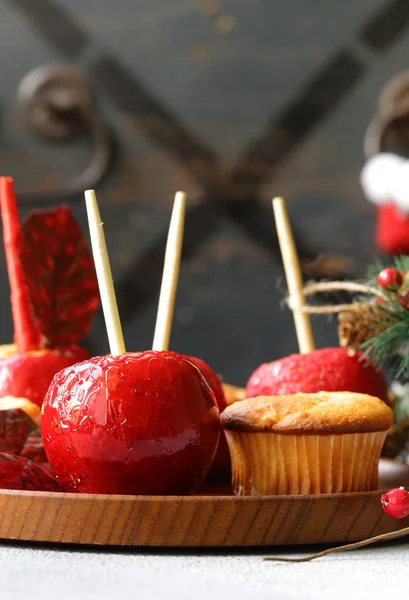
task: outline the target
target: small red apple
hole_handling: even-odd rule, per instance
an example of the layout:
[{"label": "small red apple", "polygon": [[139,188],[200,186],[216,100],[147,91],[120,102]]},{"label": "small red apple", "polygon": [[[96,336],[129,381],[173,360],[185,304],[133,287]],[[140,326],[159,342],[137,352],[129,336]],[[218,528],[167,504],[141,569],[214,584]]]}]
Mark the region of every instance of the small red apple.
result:
[{"label": "small red apple", "polygon": [[0,397],[8,396],[28,399],[40,407],[50,384],[55,374],[59,371],[78,362],[85,360],[89,356],[88,352],[79,346],[73,345],[59,348],[30,351],[26,353],[13,352],[14,345],[4,347],[4,352],[0,352]]},{"label": "small red apple", "polygon": [[262,364],[249,378],[246,388],[246,397],[253,397],[265,395],[280,395],[293,394],[298,392],[313,393],[324,391],[347,391],[367,394],[378,397],[388,403],[388,389],[384,376],[366,361],[358,353],[351,357],[345,348],[334,347],[330,348],[319,349],[307,354],[294,354],[270,363]]},{"label": "small red apple", "polygon": [[[225,434],[223,429],[221,429],[218,448],[209,474],[209,478],[220,479],[230,479],[231,475],[231,462],[230,453]],[[214,370],[202,359],[195,357],[188,356],[186,357],[199,368],[207,381],[215,396],[220,413],[227,407],[227,404],[221,380]]]},{"label": "small red apple", "polygon": [[111,356],[96,357],[65,369],[55,376],[44,401],[41,426],[45,452],[53,470],[63,484],[71,481],[71,487],[79,492],[121,494],[186,494],[194,492],[201,484],[211,465],[219,439],[219,414],[214,395],[199,369],[182,355],[172,352],[147,351]]},{"label": "small red apple", "polygon": [[227,406],[225,395],[223,389],[221,380],[214,370],[203,360],[199,358],[190,356],[185,357],[199,368],[201,372],[204,376],[208,383],[215,396],[218,407],[221,413]]}]

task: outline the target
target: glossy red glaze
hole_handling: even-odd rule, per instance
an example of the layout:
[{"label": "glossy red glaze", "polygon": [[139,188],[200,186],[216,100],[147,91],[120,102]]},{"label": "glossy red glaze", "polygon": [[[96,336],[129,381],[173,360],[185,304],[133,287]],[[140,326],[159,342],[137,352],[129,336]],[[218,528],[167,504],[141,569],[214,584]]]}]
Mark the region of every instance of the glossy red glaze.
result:
[{"label": "glossy red glaze", "polygon": [[186,356],[186,358],[195,364],[200,370],[206,379],[215,396],[218,407],[221,413],[227,406],[227,405],[221,381],[219,377],[216,373],[206,362],[199,358],[190,356]]},{"label": "glossy red glaze", "polygon": [[402,487],[392,489],[385,493],[381,497],[381,502],[383,509],[385,513],[393,518],[398,519],[406,518],[409,514],[409,492]]},{"label": "glossy red glaze", "polygon": [[313,393],[324,391],[346,391],[369,394],[380,398],[388,404],[388,389],[384,376],[373,367],[360,359],[360,355],[349,356],[345,348],[335,347],[316,350],[308,354],[294,354],[271,363],[262,364],[251,376],[246,387],[246,397],[253,397],[263,395],[274,395],[293,394],[298,392]]},{"label": "glossy red glaze", "polygon": [[70,481],[73,488],[80,492],[122,494],[185,494],[193,492],[200,486],[211,464],[217,447],[219,435],[218,410],[214,395],[198,368],[181,355],[171,352],[149,352],[129,353],[114,357],[110,356],[96,357],[67,369],[56,375],[50,387],[43,406],[42,429],[44,448],[52,468],[63,483]]},{"label": "glossy red glaze", "polygon": [[62,369],[88,358],[89,354],[81,347],[73,345],[59,348],[23,354],[16,353],[6,358],[0,359],[0,397],[7,396],[24,397],[41,406],[49,386],[55,374]]},{"label": "glossy red glaze", "polygon": [[[231,462],[230,453],[225,435],[223,430],[221,430],[218,448],[214,459],[210,474],[210,477],[218,479],[230,479],[231,475]],[[227,406],[227,404],[221,381],[219,377],[216,373],[206,362],[199,358],[188,356],[186,357],[197,366],[205,377],[215,396],[220,412],[222,412]]]}]

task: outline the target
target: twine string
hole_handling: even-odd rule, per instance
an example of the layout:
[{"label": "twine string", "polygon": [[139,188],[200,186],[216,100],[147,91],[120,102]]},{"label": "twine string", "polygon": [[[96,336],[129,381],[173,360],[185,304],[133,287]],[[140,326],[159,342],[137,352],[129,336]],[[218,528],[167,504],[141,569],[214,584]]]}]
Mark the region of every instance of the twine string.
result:
[{"label": "twine string", "polygon": [[400,530],[382,534],[353,543],[335,547],[303,557],[299,558],[269,557],[264,557],[263,560],[265,561],[298,563],[311,561],[334,553],[347,551],[386,541],[398,539],[407,536],[409,533],[409,527],[406,527]]},{"label": "twine string", "polygon": [[[334,293],[342,291],[346,291],[352,294],[359,293],[370,295],[376,297],[383,298],[383,293],[378,289],[367,284],[349,281],[335,281],[333,282],[312,282],[303,287],[303,292],[305,297],[316,295],[320,293]],[[284,301],[292,310],[296,309],[311,314],[335,314],[347,310],[351,310],[352,303],[345,303],[331,306],[325,305],[316,306],[306,305],[302,307],[294,306],[288,296]]]}]

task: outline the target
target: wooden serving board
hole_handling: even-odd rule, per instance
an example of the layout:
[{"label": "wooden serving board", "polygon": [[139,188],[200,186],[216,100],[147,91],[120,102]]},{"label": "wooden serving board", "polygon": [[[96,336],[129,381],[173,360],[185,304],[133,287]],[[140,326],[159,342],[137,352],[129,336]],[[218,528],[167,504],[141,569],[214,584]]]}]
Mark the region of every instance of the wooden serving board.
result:
[{"label": "wooden serving board", "polygon": [[[263,547],[279,545],[342,543],[356,541],[409,526],[409,518],[399,521],[390,518],[382,512],[379,492],[311,496],[237,497],[212,493],[194,496],[175,497],[149,496],[119,496],[10,491],[3,489],[0,493],[0,539],[73,544],[149,547]],[[399,480],[395,485],[402,484],[403,472],[398,467]],[[390,468],[387,474],[389,478],[387,487],[392,486]]]}]

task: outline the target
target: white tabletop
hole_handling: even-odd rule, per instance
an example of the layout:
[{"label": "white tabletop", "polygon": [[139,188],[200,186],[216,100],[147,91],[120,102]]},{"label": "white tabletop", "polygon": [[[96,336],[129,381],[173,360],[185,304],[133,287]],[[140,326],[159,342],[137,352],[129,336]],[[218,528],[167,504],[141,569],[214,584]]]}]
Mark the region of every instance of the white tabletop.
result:
[{"label": "white tabletop", "polygon": [[[157,553],[91,550],[85,551],[0,544],[0,598],[6,600],[80,600],[87,598],[109,599],[136,598],[140,600],[172,599],[183,600],[221,599],[226,600],[296,599],[315,600],[364,600],[368,599],[396,600],[407,597],[409,584],[409,546],[399,543],[332,555],[309,563],[297,564],[284,564],[264,562],[260,553],[232,554]],[[290,551],[279,549],[276,553],[288,556]],[[402,595],[394,596],[399,590]]]}]

